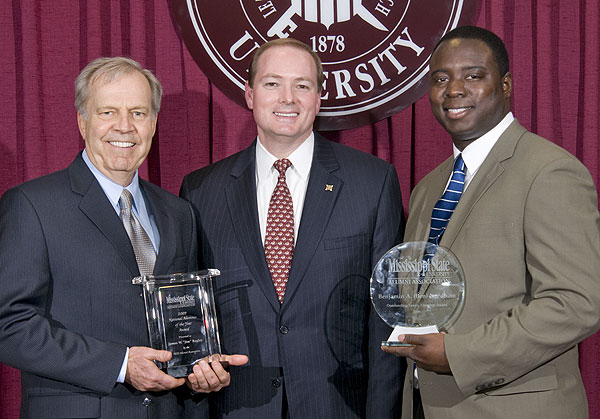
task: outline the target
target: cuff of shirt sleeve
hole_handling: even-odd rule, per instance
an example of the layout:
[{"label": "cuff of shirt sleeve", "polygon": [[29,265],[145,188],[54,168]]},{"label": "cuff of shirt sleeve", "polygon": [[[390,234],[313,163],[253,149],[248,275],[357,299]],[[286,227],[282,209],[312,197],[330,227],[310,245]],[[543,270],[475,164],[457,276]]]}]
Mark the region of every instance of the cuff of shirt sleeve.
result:
[{"label": "cuff of shirt sleeve", "polygon": [[117,383],[124,383],[125,381],[127,367],[129,351],[129,348],[127,348],[123,363],[119,374],[117,378]]}]

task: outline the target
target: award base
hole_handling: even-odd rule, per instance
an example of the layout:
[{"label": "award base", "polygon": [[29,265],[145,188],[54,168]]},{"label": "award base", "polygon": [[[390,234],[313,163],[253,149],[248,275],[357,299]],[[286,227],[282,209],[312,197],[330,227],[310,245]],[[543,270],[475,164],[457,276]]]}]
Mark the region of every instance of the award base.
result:
[{"label": "award base", "polygon": [[439,333],[437,326],[433,325],[431,326],[427,326],[421,327],[415,326],[411,327],[403,326],[396,326],[390,335],[387,341],[383,341],[381,345],[389,347],[406,347],[417,346],[412,344],[403,343],[397,340],[397,336],[408,334],[417,335],[433,333]]},{"label": "award base", "polygon": [[186,377],[190,374],[192,373],[193,366],[194,364],[190,365],[183,365],[171,367],[162,368],[161,370],[167,374],[173,377],[178,378],[182,378]]},{"label": "award base", "polygon": [[415,346],[415,345],[404,343],[397,341],[382,341],[381,346],[390,347],[410,347]]}]

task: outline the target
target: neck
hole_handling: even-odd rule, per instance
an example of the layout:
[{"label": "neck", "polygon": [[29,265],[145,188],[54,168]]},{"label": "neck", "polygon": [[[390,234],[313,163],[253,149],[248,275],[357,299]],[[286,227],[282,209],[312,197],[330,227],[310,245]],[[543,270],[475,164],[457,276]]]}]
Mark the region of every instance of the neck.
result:
[{"label": "neck", "polygon": [[298,139],[293,140],[289,138],[266,138],[259,133],[258,138],[262,145],[267,151],[278,159],[286,158],[290,156],[295,150],[307,140],[311,133],[305,136]]}]

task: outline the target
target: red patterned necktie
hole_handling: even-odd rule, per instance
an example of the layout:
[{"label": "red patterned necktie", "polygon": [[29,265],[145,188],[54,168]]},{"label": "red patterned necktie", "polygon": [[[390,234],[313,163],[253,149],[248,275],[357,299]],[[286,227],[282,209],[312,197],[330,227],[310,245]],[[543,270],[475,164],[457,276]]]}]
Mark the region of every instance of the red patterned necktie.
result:
[{"label": "red patterned necktie", "polygon": [[268,212],[266,233],[264,246],[267,263],[280,303],[284,302],[283,301],[294,249],[294,224],[293,205],[291,195],[286,182],[285,172],[291,166],[291,162],[287,159],[281,159],[274,162],[273,166],[277,169],[279,173],[278,180],[270,200]]}]

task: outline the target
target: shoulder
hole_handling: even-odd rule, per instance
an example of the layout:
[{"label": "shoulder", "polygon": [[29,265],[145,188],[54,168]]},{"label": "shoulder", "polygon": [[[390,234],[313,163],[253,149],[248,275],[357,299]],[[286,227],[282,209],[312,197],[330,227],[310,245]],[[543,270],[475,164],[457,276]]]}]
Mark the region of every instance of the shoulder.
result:
[{"label": "shoulder", "polygon": [[69,179],[66,168],[59,171],[33,179],[13,187],[5,192],[3,199],[20,195],[25,197],[32,202],[39,200],[43,202],[59,202],[61,194],[70,193],[71,189],[69,186]]},{"label": "shoulder", "polygon": [[525,131],[517,144],[517,153],[524,154],[532,157],[536,161],[546,162],[545,161],[561,159],[578,160],[575,156],[560,146],[549,140],[529,131]]},{"label": "shoulder", "polygon": [[507,169],[517,171],[522,173],[526,176],[537,177],[539,173],[564,168],[583,173],[590,177],[589,171],[579,159],[565,149],[551,141],[529,131],[524,131],[517,142],[514,151],[513,158],[507,160],[504,164]]},{"label": "shoulder", "polygon": [[376,156],[354,148],[327,140],[323,140],[331,146],[336,156],[343,163],[350,164],[354,164],[358,166],[365,165],[377,167],[387,170],[392,165],[388,162]]},{"label": "shoulder", "polygon": [[153,204],[159,203],[167,209],[167,211],[180,211],[189,212],[189,203],[183,199],[160,187],[152,183],[142,179],[140,179],[140,184],[145,193],[147,198],[151,200]]},{"label": "shoulder", "polygon": [[223,182],[231,176],[238,175],[253,163],[255,158],[254,153],[254,145],[250,147],[234,154],[219,161],[191,172],[184,177],[183,181],[182,188],[190,190],[196,189],[205,182]]},{"label": "shoulder", "polygon": [[369,179],[378,178],[385,178],[391,173],[396,174],[395,169],[393,165],[386,161],[373,155],[342,144],[327,140],[317,135],[315,145],[315,157],[314,162],[320,162],[324,167],[337,165],[337,172],[341,177]]}]

